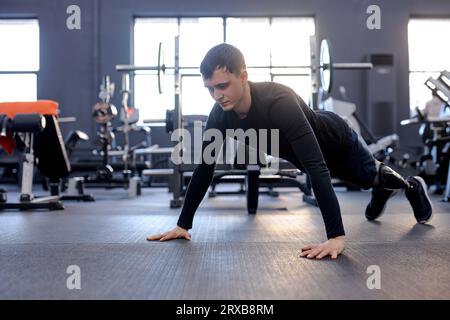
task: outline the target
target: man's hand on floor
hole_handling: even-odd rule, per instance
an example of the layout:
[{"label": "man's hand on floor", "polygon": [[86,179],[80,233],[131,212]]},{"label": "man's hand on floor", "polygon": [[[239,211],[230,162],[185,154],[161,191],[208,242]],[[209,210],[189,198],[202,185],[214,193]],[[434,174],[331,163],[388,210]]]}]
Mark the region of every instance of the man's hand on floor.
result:
[{"label": "man's hand on floor", "polygon": [[332,238],[325,242],[320,244],[313,244],[302,247],[302,252],[300,253],[300,257],[303,257],[321,259],[329,255],[330,255],[332,259],[336,259],[338,255],[344,251],[346,242],[345,241],[345,236],[341,236],[334,238]]},{"label": "man's hand on floor", "polygon": [[183,238],[189,240],[191,239],[191,235],[187,232],[189,231],[178,226],[175,227],[175,228],[167,232],[161,233],[163,234],[158,234],[152,235],[148,237],[147,238],[148,241],[156,241],[154,240],[165,241],[175,239]]}]

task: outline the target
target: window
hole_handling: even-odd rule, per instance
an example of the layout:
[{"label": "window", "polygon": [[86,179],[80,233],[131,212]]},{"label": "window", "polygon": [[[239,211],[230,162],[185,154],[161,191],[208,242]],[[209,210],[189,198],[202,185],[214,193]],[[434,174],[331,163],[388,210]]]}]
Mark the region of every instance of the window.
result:
[{"label": "window", "polygon": [[[179,34],[179,56],[182,96],[181,104],[185,115],[196,114],[208,115],[214,102],[204,87],[198,68],[206,52],[214,45],[225,42],[235,45],[242,51],[246,58],[250,81],[276,81],[290,86],[308,102],[311,91],[310,69],[298,66],[310,66],[310,36],[315,34],[314,18],[268,18],[209,17],[205,18],[136,18],[134,24],[134,64],[140,66],[157,65],[157,56],[159,41],[164,44],[164,58],[166,66],[174,66],[175,49],[174,44],[174,37]],[[165,110],[174,108],[174,71],[169,68],[166,72],[163,95],[158,93],[156,72],[136,72],[134,82],[134,96],[135,106],[140,109],[141,119],[165,119]],[[295,38],[290,37],[294,34]]]},{"label": "window", "polygon": [[[289,86],[297,92],[307,103],[311,93],[310,68],[298,68],[298,66],[308,66],[311,64],[310,55],[310,36],[315,35],[315,26],[313,18],[283,18],[228,18],[226,21],[226,28],[227,42],[236,46],[242,51],[246,59],[249,73],[249,80],[258,81],[274,81]],[[270,68],[252,68],[252,66],[260,67],[267,66]]]},{"label": "window", "polygon": [[447,41],[447,35],[450,34],[450,18],[445,19],[435,18],[437,19],[414,18],[409,21],[408,28],[409,56],[409,79],[410,101],[410,107],[411,115],[415,115],[415,107],[417,106],[422,110],[427,102],[431,99],[431,92],[424,84],[426,80],[430,77],[436,78],[442,70],[450,70],[450,42]]},{"label": "window", "polygon": [[181,71],[181,102],[184,115],[199,114],[204,115],[208,114],[213,104],[213,101],[204,85],[198,69],[203,58],[210,48],[224,41],[223,18],[200,18],[196,19],[190,18],[184,18],[180,20],[180,67],[195,67],[195,69],[186,69]]},{"label": "window", "polygon": [[37,98],[37,72],[39,69],[39,25],[37,19],[0,19],[0,42],[1,46],[0,55],[0,102],[13,101],[35,101]]},{"label": "window", "polygon": [[[134,64],[138,66],[144,66],[149,65],[156,66],[158,62],[158,47],[160,42],[164,44],[164,64],[174,66],[174,54],[167,54],[175,51],[174,44],[174,37],[179,34],[178,27],[178,23],[176,18],[168,19],[144,19],[136,18],[134,26]],[[163,89],[164,87],[163,95],[158,93],[157,77],[155,76],[155,72],[147,71],[137,71],[134,78],[134,106],[140,110],[140,122],[144,119],[164,119],[166,109],[173,109],[173,103],[174,99],[173,94],[173,77],[168,76],[164,78]]]}]

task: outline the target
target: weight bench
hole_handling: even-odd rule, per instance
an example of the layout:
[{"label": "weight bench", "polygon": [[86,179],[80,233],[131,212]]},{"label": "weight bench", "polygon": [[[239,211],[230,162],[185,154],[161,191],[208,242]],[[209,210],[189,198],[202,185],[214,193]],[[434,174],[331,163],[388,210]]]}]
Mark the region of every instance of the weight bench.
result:
[{"label": "weight bench", "polygon": [[[66,177],[70,171],[70,165],[58,123],[57,119],[58,103],[50,100],[42,100],[34,102],[12,102],[0,103],[0,144],[7,153],[12,153],[15,147],[20,147],[24,153],[22,163],[21,192],[18,203],[7,203],[6,191],[2,190],[0,200],[0,210],[9,209],[29,210],[37,209],[61,210],[65,208],[59,198],[59,187],[60,179]],[[32,192],[34,164],[44,176],[49,178],[52,197],[35,197]]]},{"label": "weight bench", "polygon": [[[274,197],[278,196],[278,192],[273,191],[273,187],[297,187],[303,194],[303,201],[314,206],[318,206],[317,202],[312,193],[311,188],[304,183],[296,179],[298,170],[286,169],[281,168],[275,173],[268,174],[262,166],[258,165],[246,165],[245,168],[238,170],[235,169],[226,171],[216,170],[214,178],[211,185],[212,189],[209,193],[209,197],[215,197],[216,195],[237,194],[246,194],[247,210],[249,214],[257,214],[259,194],[264,193]],[[216,185],[224,182],[229,183],[241,183],[241,190],[237,191],[225,191],[219,192],[215,190]],[[267,192],[261,192],[259,187],[265,187],[269,189]]]}]

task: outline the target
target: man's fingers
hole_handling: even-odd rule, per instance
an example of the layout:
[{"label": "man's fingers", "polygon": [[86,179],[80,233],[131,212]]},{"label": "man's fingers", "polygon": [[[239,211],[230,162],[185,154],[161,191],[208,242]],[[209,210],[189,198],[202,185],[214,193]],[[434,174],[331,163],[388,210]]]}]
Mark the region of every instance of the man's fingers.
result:
[{"label": "man's fingers", "polygon": [[161,238],[165,237],[169,232],[165,232],[161,234],[150,235],[148,238],[147,236],[147,239],[148,241],[161,240]]},{"label": "man's fingers", "polygon": [[180,233],[170,233],[168,234],[159,241],[162,241],[176,239],[184,239],[182,238],[189,240],[191,239],[191,235],[190,234]]},{"label": "man's fingers", "polygon": [[188,233],[183,233],[179,234],[176,238],[180,238],[188,240],[191,240],[191,235]]},{"label": "man's fingers", "polygon": [[319,254],[320,250],[321,249],[313,249],[315,250],[311,250],[313,251],[307,255],[307,258],[313,258],[317,256]]},{"label": "man's fingers", "polygon": [[303,249],[300,250],[304,251],[312,249],[316,247],[318,245],[311,244],[309,245],[307,245],[301,248]]},{"label": "man's fingers", "polygon": [[316,257],[316,259],[321,259],[330,254],[329,250],[323,249]]},{"label": "man's fingers", "polygon": [[177,237],[172,234],[168,233],[165,235],[165,236],[160,239],[160,241],[164,241],[169,240],[176,238]]},{"label": "man's fingers", "polygon": [[310,259],[316,258],[320,260],[327,256],[331,256],[332,259],[336,259],[343,251],[345,246],[345,241],[343,245],[338,241],[334,240],[330,240],[324,243],[314,245],[314,244],[303,246],[299,255],[301,257],[306,257]]},{"label": "man's fingers", "polygon": [[188,231],[179,227],[176,227],[176,228],[160,234],[156,234],[148,236],[147,239],[149,241],[157,240],[161,241],[165,241],[175,239],[184,239],[191,240],[191,234],[187,232]]},{"label": "man's fingers", "polygon": [[306,250],[300,253],[301,258],[302,257],[307,256],[310,252],[311,254],[312,250]]},{"label": "man's fingers", "polygon": [[323,249],[313,249],[305,251],[304,251],[300,253],[300,257],[314,258],[318,259],[322,259],[330,254],[333,259],[336,259],[338,255],[337,251],[330,252],[329,250]]},{"label": "man's fingers", "polygon": [[147,240],[150,241],[158,240],[163,236],[160,234],[156,234],[158,235],[151,235],[147,237]]}]

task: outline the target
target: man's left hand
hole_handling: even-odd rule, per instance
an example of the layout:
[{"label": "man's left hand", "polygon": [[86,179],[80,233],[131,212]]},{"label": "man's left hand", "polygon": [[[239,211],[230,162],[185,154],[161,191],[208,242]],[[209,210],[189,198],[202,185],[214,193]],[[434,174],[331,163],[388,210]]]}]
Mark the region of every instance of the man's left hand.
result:
[{"label": "man's left hand", "polygon": [[312,258],[321,259],[329,255],[330,255],[332,259],[336,259],[338,255],[344,251],[346,242],[345,241],[345,236],[339,236],[335,238],[332,238],[325,242],[320,244],[316,244],[308,245],[302,248],[302,252],[300,253],[300,257],[306,257],[312,259]]}]

